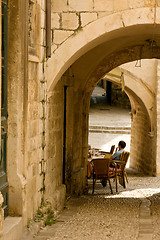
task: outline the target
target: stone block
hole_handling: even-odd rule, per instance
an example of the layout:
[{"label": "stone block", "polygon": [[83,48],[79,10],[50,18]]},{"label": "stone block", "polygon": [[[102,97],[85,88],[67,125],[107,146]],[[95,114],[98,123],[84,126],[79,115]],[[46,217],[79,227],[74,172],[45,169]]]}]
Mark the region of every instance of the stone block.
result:
[{"label": "stone block", "polygon": [[119,1],[115,0],[114,1],[114,11],[119,11],[124,10],[128,8],[128,0],[117,0]]},{"label": "stone block", "polygon": [[42,27],[41,32],[41,38],[40,45],[43,46],[44,46],[44,39],[45,41],[44,33],[44,29]]},{"label": "stone block", "polygon": [[28,128],[29,127],[28,131],[29,129],[28,134],[29,139],[30,137],[34,137],[39,134],[39,120],[33,120],[35,121],[30,121],[29,124]]},{"label": "stone block", "polygon": [[140,7],[138,8],[143,7],[153,7],[155,3],[155,1],[153,0],[128,0],[129,9],[130,8],[137,8]]},{"label": "stone block", "polygon": [[40,83],[40,84],[40,88],[42,83],[41,82],[44,82],[45,81],[44,77],[45,79],[44,72],[44,63],[39,63],[38,66],[38,80]]},{"label": "stone block", "polygon": [[32,165],[32,164],[37,162],[37,158],[41,157],[40,156],[40,152],[39,149],[35,149],[34,151],[30,151],[30,149],[27,153],[28,161],[28,165]]},{"label": "stone block", "polygon": [[97,13],[82,13],[80,14],[81,20],[81,25],[82,27],[93,21],[97,19]]},{"label": "stone block", "polygon": [[114,2],[110,0],[95,0],[94,3],[94,10],[97,11],[105,11],[103,12],[108,11],[113,11],[114,9]]},{"label": "stone block", "polygon": [[68,29],[73,30],[74,30],[78,28],[79,24],[79,19],[76,13],[62,13],[62,28],[65,29],[70,30]]},{"label": "stone block", "polygon": [[44,117],[44,107],[42,103],[41,103],[39,107],[39,113],[40,119],[43,119]]},{"label": "stone block", "polygon": [[37,81],[32,81],[34,80],[30,81],[32,80],[28,81],[28,100],[29,102],[38,101],[39,93],[39,89]]},{"label": "stone block", "polygon": [[51,158],[55,157],[56,153],[56,148],[55,144],[48,146],[47,158]]},{"label": "stone block", "polygon": [[87,0],[83,1],[85,0],[81,1],[73,0],[69,0],[69,10],[72,11],[93,11],[93,0]]},{"label": "stone block", "polygon": [[52,13],[51,16],[51,29],[58,28],[60,27],[60,15],[57,13]]},{"label": "stone block", "polygon": [[70,36],[75,32],[73,31],[69,31],[59,30],[55,30],[54,33],[54,43],[57,44],[61,44],[63,42]]},{"label": "stone block", "polygon": [[46,95],[45,88],[45,84],[41,84],[40,87],[40,92],[39,101],[41,102],[45,100]]},{"label": "stone block", "polygon": [[41,138],[40,140],[39,136],[36,136],[32,138],[29,138],[27,144],[27,148],[29,151],[33,151],[40,148],[41,146],[41,142],[40,144]]},{"label": "stone block", "polygon": [[33,80],[34,79],[35,81],[37,74],[37,70],[38,64],[37,63],[29,62],[28,67],[28,72],[29,72],[28,76],[29,80]]},{"label": "stone block", "polygon": [[[111,31],[112,29],[121,28],[123,27],[123,25],[120,14],[112,14],[110,18],[110,21],[108,22],[106,22],[105,27],[106,31]],[[101,27],[100,25],[99,27]]]},{"label": "stone block", "polygon": [[111,14],[111,11],[106,11],[108,12],[98,12],[98,18],[101,18],[107,16]]},{"label": "stone block", "polygon": [[42,8],[45,12],[46,6],[46,1],[45,0],[41,0],[41,10]]},{"label": "stone block", "polygon": [[0,240],[2,237],[4,222],[4,211],[2,207],[3,201],[3,197],[1,193],[0,194]]},{"label": "stone block", "polygon": [[33,103],[29,103],[28,106],[28,118],[29,120],[33,119],[37,119],[39,116],[39,104],[36,102],[31,102]]},{"label": "stone block", "polygon": [[42,46],[40,48],[40,55],[39,53],[40,57],[40,62],[43,62],[44,59],[46,54],[45,55],[46,51],[46,48]]},{"label": "stone block", "polygon": [[59,12],[68,11],[68,7],[67,0],[53,0],[55,1],[51,1],[51,11],[54,12]]},{"label": "stone block", "polygon": [[46,14],[42,9],[41,12],[41,28],[46,28]]},{"label": "stone block", "polygon": [[[157,7],[156,14],[156,23],[159,24],[160,24],[160,9],[158,8]],[[159,4],[159,6],[160,6],[160,5]],[[155,29],[155,31],[156,31],[156,30]],[[159,63],[158,64],[159,66]]]},{"label": "stone block", "polygon": [[135,24],[140,24],[145,22],[147,23],[151,23],[152,25],[153,21],[153,13],[152,9],[142,8],[138,9],[137,8],[136,13],[134,10],[130,10],[126,11],[122,14],[123,21],[125,26],[129,26]]}]

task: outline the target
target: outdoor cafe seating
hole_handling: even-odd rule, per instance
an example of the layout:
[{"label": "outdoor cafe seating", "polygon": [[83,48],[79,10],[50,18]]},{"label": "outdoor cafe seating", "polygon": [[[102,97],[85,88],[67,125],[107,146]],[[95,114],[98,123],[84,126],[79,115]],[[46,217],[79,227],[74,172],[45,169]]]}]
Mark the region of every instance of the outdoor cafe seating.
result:
[{"label": "outdoor cafe seating", "polygon": [[[111,178],[114,179],[116,186],[116,192],[118,192],[118,181],[125,189],[126,187],[125,178],[128,183],[128,180],[126,170],[126,166],[130,153],[126,151],[122,152],[120,158],[120,160],[111,160],[110,158],[112,154],[109,152],[100,151],[98,152],[97,152],[96,156],[92,156],[88,161],[87,168],[87,177],[90,178],[92,177],[93,179],[93,189],[92,193],[94,193],[95,186],[96,182],[99,178],[99,180],[105,179],[106,182],[109,182],[111,193],[113,193],[113,192],[110,180]],[[110,162],[114,163],[114,167],[110,167]],[[112,146],[111,149],[113,149]],[[105,156],[104,154],[105,152]]]},{"label": "outdoor cafe seating", "polygon": [[92,160],[93,166],[93,189],[92,193],[93,195],[94,191],[96,180],[105,180],[109,182],[110,189],[112,194],[113,194],[113,192],[110,180],[111,178],[115,178],[116,176],[114,169],[112,170],[110,170],[110,159],[106,158],[96,158]]}]

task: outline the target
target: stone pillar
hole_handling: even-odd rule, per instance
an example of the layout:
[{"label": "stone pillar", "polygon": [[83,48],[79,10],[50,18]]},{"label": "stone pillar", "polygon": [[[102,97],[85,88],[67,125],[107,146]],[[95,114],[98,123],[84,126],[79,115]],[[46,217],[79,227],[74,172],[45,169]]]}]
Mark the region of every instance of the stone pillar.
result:
[{"label": "stone pillar", "polygon": [[82,121],[82,165],[84,169],[83,174],[83,186],[82,186],[85,191],[87,184],[87,171],[88,153],[88,143],[89,125],[89,119],[90,101],[90,95],[92,94],[84,92],[86,93],[83,94],[83,98]]},{"label": "stone pillar", "polygon": [[156,98],[157,102],[157,149],[156,164],[156,171],[157,175],[160,175],[160,62],[158,59],[157,62],[158,60],[157,69],[157,100]]},{"label": "stone pillar", "polygon": [[67,193],[71,193],[71,186],[72,168],[72,164],[73,154],[72,156],[73,148],[73,112],[73,108],[71,107],[73,103],[73,84],[72,80],[74,80],[70,77],[68,77],[66,84],[68,86],[67,88],[66,105],[66,153],[66,171],[66,179]]},{"label": "stone pillar", "polygon": [[4,217],[4,212],[2,208],[3,198],[2,194],[0,192],[0,239],[3,240],[3,231]]}]

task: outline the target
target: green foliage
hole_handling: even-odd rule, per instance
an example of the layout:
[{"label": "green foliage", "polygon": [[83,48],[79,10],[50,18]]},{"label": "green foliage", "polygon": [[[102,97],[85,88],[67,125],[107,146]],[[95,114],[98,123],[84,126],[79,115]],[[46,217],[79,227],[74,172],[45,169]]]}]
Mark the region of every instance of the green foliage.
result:
[{"label": "green foliage", "polygon": [[35,223],[36,222],[41,222],[39,221],[43,220],[44,216],[44,213],[39,209],[38,208],[37,213],[34,218]]},{"label": "green foliage", "polygon": [[53,224],[55,224],[54,212],[52,211],[51,204],[48,202],[44,203],[43,203],[39,209],[38,209],[36,214],[34,218],[35,223],[36,222],[40,222],[43,221],[45,226],[49,225],[50,227]]},{"label": "green foliage", "polygon": [[51,208],[48,208],[47,212],[47,216],[45,222],[45,226],[49,225],[50,226],[53,224],[55,224],[54,214]]},{"label": "green foliage", "polygon": [[30,227],[33,223],[33,221],[30,217],[27,222],[27,228],[31,228]]}]

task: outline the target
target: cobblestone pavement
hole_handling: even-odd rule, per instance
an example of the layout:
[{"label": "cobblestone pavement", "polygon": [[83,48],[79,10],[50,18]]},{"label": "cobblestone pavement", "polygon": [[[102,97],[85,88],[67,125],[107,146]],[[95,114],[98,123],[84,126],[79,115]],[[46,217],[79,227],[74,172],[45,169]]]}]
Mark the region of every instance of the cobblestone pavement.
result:
[{"label": "cobblestone pavement", "polygon": [[[160,240],[160,177],[150,177],[142,176],[136,173],[132,169],[128,169],[128,176],[129,182],[125,190],[119,183],[118,186],[118,194],[115,190],[115,182],[111,182],[114,194],[110,194],[110,190],[108,184],[104,189],[99,181],[96,183],[94,196],[92,193],[92,179],[88,179],[88,194],[78,197],[72,197],[67,200],[64,210],[56,219],[56,223],[51,226],[41,227],[41,230],[36,234],[32,234],[36,231],[36,227],[30,228],[31,231],[25,232],[23,240],[86,240],[90,239],[95,240],[147,240]],[[90,109],[90,125],[111,126],[118,126],[118,125],[126,127],[130,126],[130,121],[129,110],[113,108],[114,107],[103,106],[102,108],[97,107]],[[129,151],[130,145],[130,134],[121,134],[93,133],[93,132],[89,134],[89,143],[94,147],[100,148],[109,152],[111,144],[118,144],[119,140],[125,140],[127,144],[126,150]],[[101,96],[101,90],[99,87],[98,90]]]},{"label": "cobblestone pavement", "polygon": [[90,239],[95,240],[99,239],[104,240],[108,239],[115,240],[137,240],[159,240],[160,238],[160,177],[149,177],[130,174],[129,177],[129,182],[125,190],[119,183],[118,186],[118,193],[115,192],[115,182],[111,183],[113,188],[114,194],[111,194],[108,184],[104,189],[99,181],[97,182],[95,188],[95,192],[92,196],[92,180],[88,179],[88,194],[78,197],[71,197],[67,202],[64,210],[57,218],[55,224],[41,229],[38,234],[25,236],[27,237],[23,240],[61,240],[65,239],[82,240],[86,240]]}]

